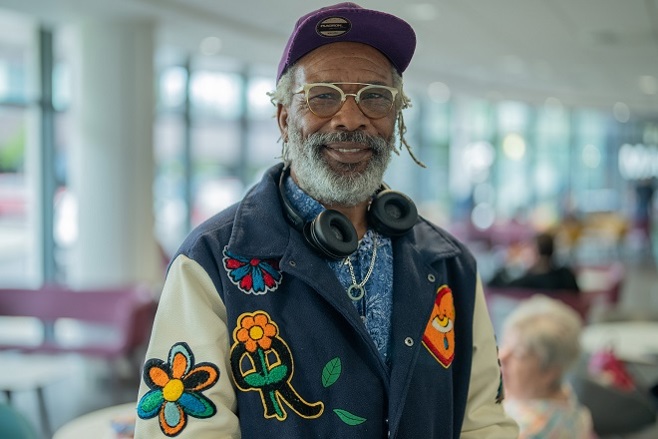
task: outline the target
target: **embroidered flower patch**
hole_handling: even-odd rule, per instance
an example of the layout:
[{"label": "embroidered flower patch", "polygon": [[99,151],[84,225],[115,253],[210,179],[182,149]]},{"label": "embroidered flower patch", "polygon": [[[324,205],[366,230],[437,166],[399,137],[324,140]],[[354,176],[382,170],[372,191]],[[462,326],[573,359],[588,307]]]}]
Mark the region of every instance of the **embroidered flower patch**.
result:
[{"label": "embroidered flower patch", "polygon": [[291,381],[294,371],[292,354],[288,345],[279,335],[278,327],[264,311],[257,311],[253,313],[244,313],[237,318],[237,325],[233,332],[234,343],[231,348],[230,359],[233,377],[238,388],[243,391],[256,391],[260,393],[265,418],[275,418],[280,421],[287,419],[287,414],[283,402],[300,416],[307,419],[312,419],[321,416],[324,410],[324,404],[320,402],[310,403],[304,400],[292,386]]},{"label": "embroidered flower patch", "polygon": [[276,289],[280,283],[282,278],[282,274],[279,268],[279,261],[274,259],[259,259],[255,258],[251,259],[238,256],[229,251],[225,248],[223,253],[224,257],[223,262],[230,279],[239,289],[247,294],[251,294],[260,295]]},{"label": "embroidered flower patch", "polygon": [[147,360],[144,367],[143,378],[146,384],[151,390],[144,394],[138,403],[137,412],[138,416],[143,419],[149,419],[158,416],[161,431],[168,437],[176,436],[187,426],[187,416],[199,418],[208,418],[216,414],[216,406],[200,392],[211,387],[216,383],[219,377],[219,371],[216,365],[209,363],[200,363],[195,365],[193,353],[186,343],[182,342],[173,345],[169,352],[168,361],[155,358]]},{"label": "embroidered flower patch", "polygon": [[276,336],[278,331],[275,325],[269,321],[267,314],[263,313],[255,313],[252,315],[246,315],[240,322],[241,327],[236,331],[236,340],[244,344],[247,351],[251,353],[255,353],[259,346],[262,350],[269,350],[272,343],[272,337]]}]

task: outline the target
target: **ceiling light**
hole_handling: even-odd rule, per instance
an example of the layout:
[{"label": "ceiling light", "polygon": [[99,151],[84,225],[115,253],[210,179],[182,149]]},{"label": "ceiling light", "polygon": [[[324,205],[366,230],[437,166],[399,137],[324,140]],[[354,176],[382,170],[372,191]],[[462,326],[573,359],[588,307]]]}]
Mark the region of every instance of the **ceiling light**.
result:
[{"label": "ceiling light", "polygon": [[564,109],[564,107],[562,103],[558,98],[554,97],[549,97],[545,99],[544,105],[545,109],[548,109],[560,111]]},{"label": "ceiling light", "polygon": [[627,104],[620,102],[618,102],[613,105],[613,114],[616,120],[621,123],[625,123],[629,121],[630,117],[630,110]]},{"label": "ceiling light", "polygon": [[217,37],[211,36],[212,37],[207,37],[202,40],[199,47],[200,53],[207,56],[214,55],[220,52],[222,45],[221,39]]},{"label": "ceiling light", "polygon": [[640,90],[647,95],[656,95],[658,92],[658,80],[655,76],[647,75],[642,75],[638,81]]},{"label": "ceiling light", "polygon": [[526,149],[526,144],[524,138],[520,134],[514,133],[510,133],[505,136],[503,142],[503,150],[506,156],[511,159],[516,161],[520,160],[524,157]]}]

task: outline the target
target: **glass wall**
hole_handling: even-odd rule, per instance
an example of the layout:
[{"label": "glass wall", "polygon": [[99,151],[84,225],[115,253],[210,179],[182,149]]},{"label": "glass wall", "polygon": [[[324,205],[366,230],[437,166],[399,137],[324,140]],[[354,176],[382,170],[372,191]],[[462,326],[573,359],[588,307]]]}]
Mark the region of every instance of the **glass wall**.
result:
[{"label": "glass wall", "polygon": [[5,283],[20,283],[24,279],[34,279],[38,274],[38,255],[36,254],[35,237],[31,232],[36,219],[36,193],[31,185],[31,173],[35,171],[27,168],[27,154],[28,132],[33,116],[31,107],[34,103],[30,95],[29,82],[32,71],[30,66],[34,52],[34,38],[36,34],[36,25],[29,20],[15,14],[0,14],[0,279]]},{"label": "glass wall", "polygon": [[274,88],[274,81],[256,74],[250,75],[239,70],[230,62],[209,62],[192,60],[182,63],[170,63],[161,67],[158,80],[158,114],[156,124],[155,158],[156,162],[155,207],[158,237],[166,255],[174,252],[189,230],[224,208],[238,201],[248,187],[258,179],[265,168],[273,164],[279,153],[278,130],[274,116],[275,110],[266,93]]}]

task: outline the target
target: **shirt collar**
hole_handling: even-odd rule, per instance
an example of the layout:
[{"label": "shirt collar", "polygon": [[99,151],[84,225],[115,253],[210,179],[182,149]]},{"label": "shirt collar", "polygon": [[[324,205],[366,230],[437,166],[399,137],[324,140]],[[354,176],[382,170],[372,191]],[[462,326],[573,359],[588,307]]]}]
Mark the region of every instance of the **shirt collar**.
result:
[{"label": "shirt collar", "polygon": [[326,209],[321,204],[306,193],[299,187],[290,175],[288,175],[284,183],[284,188],[285,194],[290,203],[297,212],[303,219],[305,222],[309,222]]}]

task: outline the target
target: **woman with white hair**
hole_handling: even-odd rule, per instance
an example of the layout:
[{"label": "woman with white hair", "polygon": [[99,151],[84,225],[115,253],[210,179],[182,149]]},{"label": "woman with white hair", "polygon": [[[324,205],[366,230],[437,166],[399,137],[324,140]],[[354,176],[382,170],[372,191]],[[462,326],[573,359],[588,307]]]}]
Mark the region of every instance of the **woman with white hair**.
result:
[{"label": "woman with white hair", "polygon": [[504,323],[500,353],[505,394],[504,406],[506,411],[520,426],[520,439],[589,439],[594,437],[590,411],[580,404],[571,389],[564,381],[565,374],[577,360],[580,354],[579,340],[582,326],[580,318],[575,311],[563,303],[545,296],[537,295],[522,303],[512,312]]}]

